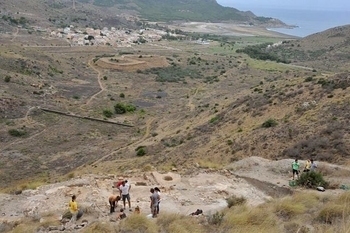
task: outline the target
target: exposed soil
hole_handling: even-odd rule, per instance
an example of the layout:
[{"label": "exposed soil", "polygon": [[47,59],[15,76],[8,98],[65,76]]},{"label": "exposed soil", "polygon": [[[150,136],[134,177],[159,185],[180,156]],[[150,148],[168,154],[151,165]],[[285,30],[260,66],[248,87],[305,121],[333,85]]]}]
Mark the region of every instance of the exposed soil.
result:
[{"label": "exposed soil", "polygon": [[[108,221],[115,218],[114,214],[109,213],[108,197],[112,194],[120,194],[114,185],[122,175],[131,185],[131,206],[133,210],[138,205],[145,216],[150,214],[149,204],[150,188],[157,186],[161,189],[160,215],[164,212],[188,215],[198,209],[202,209],[204,215],[210,215],[228,206],[225,199],[234,195],[238,197],[242,196],[247,199],[248,205],[258,205],[272,198],[280,198],[291,194],[295,191],[303,192],[301,188],[296,189],[288,186],[289,177],[288,173],[282,174],[277,170],[270,170],[274,167],[281,167],[280,171],[289,169],[291,160],[271,161],[256,157],[252,157],[230,164],[231,169],[218,171],[193,169],[194,175],[179,175],[176,171],[167,173],[149,172],[144,173],[134,171],[128,174],[108,175],[109,176],[87,175],[64,182],[42,186],[34,190],[25,190],[17,195],[0,195],[1,216],[0,221],[3,224],[11,225],[25,217],[33,217],[42,219],[55,217],[58,225],[63,213],[67,210],[67,204],[71,196],[75,193],[80,207],[89,210],[78,223],[84,220],[91,221]],[[334,165],[321,163],[318,168],[325,169],[332,169]],[[339,193],[343,190],[326,190],[326,193]],[[349,171],[344,167],[337,166],[336,171]],[[126,215],[132,214],[127,204],[126,209]],[[117,206],[117,211],[123,207],[121,200]]]}]

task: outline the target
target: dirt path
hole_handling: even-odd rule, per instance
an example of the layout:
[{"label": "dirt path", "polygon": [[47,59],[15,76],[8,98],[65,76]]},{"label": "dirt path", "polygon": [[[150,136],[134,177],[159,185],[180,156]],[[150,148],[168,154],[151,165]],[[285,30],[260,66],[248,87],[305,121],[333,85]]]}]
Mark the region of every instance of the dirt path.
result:
[{"label": "dirt path", "polygon": [[103,156],[97,160],[93,163],[92,162],[92,166],[95,166],[102,161],[112,155],[113,155],[119,151],[123,149],[127,148],[131,146],[136,145],[142,142],[149,136],[150,132],[151,124],[153,123],[154,119],[155,118],[150,118],[146,123],[146,130],[144,135],[141,139],[130,144],[128,144],[119,148],[118,149],[111,152]]},{"label": "dirt path", "polygon": [[105,87],[103,85],[101,81],[102,72],[98,69],[92,64],[93,60],[94,59],[90,59],[88,63],[88,64],[93,70],[97,72],[98,76],[97,74],[97,79],[100,89],[100,91],[99,91],[90,97],[88,100],[82,107],[90,104],[91,101],[98,95],[104,91],[105,91]]},{"label": "dirt path", "polygon": [[20,29],[16,28],[16,31],[13,35],[13,39],[12,37],[11,42],[13,42],[16,38],[19,32],[19,30]]},{"label": "dirt path", "polygon": [[197,94],[199,90],[199,87],[197,87],[193,95],[190,95],[189,100],[187,105],[190,109],[190,110],[192,113],[195,109],[195,105],[193,104],[193,100]]}]

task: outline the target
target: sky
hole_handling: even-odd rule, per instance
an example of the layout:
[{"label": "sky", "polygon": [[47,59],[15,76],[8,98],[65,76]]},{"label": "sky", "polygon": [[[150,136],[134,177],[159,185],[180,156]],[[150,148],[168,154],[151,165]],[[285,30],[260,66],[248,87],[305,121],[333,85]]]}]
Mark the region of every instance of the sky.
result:
[{"label": "sky", "polygon": [[[290,9],[294,9],[311,10],[309,9],[316,10],[323,10],[346,11],[350,11],[350,0],[216,0],[220,5],[233,7],[242,10],[249,10],[249,6],[256,8],[258,7],[265,8],[275,8]],[[350,19],[350,13],[349,16]]]}]

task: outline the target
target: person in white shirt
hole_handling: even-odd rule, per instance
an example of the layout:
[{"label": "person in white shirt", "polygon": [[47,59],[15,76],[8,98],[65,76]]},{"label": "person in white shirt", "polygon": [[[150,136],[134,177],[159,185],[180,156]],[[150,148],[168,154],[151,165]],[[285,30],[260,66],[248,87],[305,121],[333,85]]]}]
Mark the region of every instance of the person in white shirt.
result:
[{"label": "person in white shirt", "polygon": [[127,180],[125,180],[120,187],[119,187],[122,198],[124,209],[126,208],[126,200],[128,200],[129,211],[132,211],[130,199],[130,194],[129,194],[131,187],[131,185],[129,184]]}]

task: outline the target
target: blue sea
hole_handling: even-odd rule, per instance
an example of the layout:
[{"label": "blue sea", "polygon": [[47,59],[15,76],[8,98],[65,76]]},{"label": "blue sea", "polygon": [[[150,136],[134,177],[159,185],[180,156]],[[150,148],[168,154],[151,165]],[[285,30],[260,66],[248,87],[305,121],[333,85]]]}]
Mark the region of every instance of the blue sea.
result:
[{"label": "blue sea", "polygon": [[306,10],[294,9],[289,9],[253,7],[248,7],[246,6],[242,8],[236,6],[237,9],[246,11],[248,10],[252,11],[255,15],[260,16],[270,17],[279,19],[285,23],[289,25],[294,25],[299,27],[292,29],[278,28],[270,29],[279,32],[286,34],[300,37],[304,37],[315,33],[320,32],[333,27],[345,25],[350,24],[350,9],[344,9],[344,11],[339,11],[316,10],[310,9]]}]

